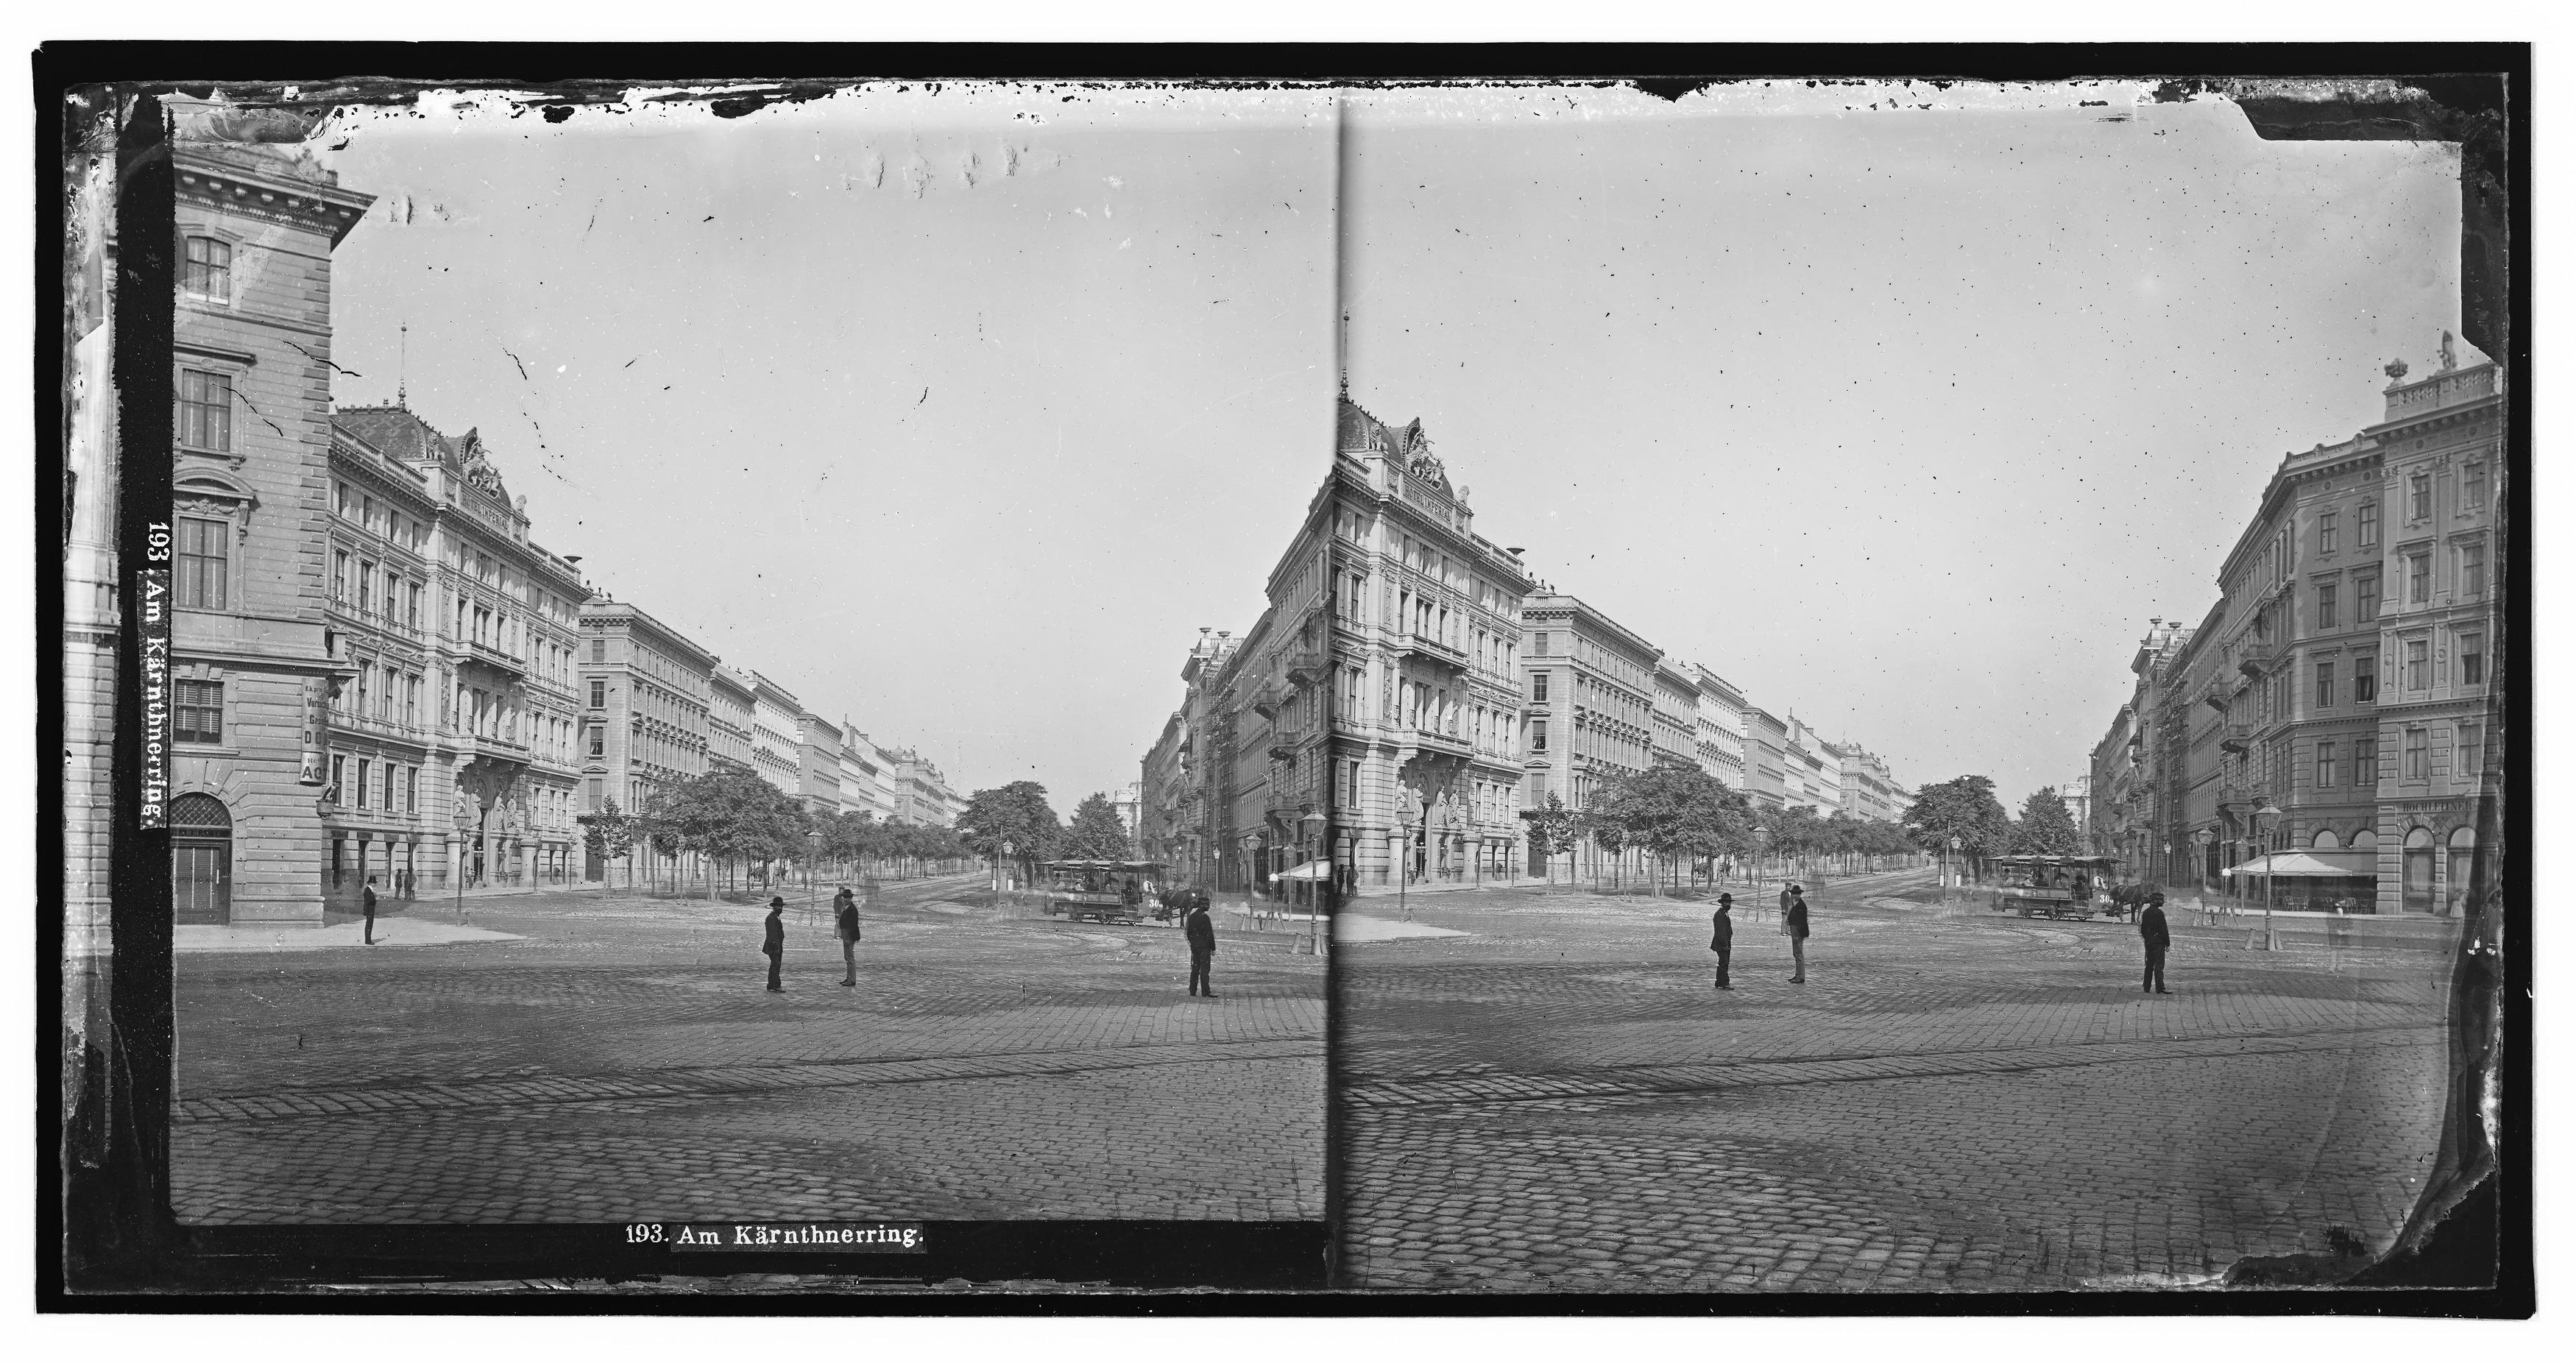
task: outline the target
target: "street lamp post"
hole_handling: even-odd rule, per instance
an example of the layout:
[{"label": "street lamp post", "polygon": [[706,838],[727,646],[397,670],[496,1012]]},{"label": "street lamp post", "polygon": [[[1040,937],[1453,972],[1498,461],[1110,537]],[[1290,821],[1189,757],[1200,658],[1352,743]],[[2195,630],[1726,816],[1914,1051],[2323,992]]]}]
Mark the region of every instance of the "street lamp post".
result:
[{"label": "street lamp post", "polygon": [[[1309,955],[1320,955],[1320,884],[1308,869],[1306,883],[1310,925]],[[1329,823],[1328,817],[1320,812],[1310,810],[1299,818],[1301,855],[1300,870],[1306,870],[1313,865],[1312,847],[1315,839],[1312,826]]]},{"label": "street lamp post", "polygon": [[2273,847],[2282,811],[2268,802],[2255,812],[2259,832],[2264,839],[2264,950],[2271,951],[2279,949],[2273,926]]},{"label": "street lamp post", "polygon": [[809,924],[813,922],[816,914],[814,870],[820,856],[823,843],[823,834],[817,830],[808,832],[809,857],[807,867],[808,893],[808,910],[806,918]]},{"label": "street lamp post", "polygon": [[1757,824],[1751,831],[1756,843],[1756,859],[1754,883],[1754,912],[1760,913],[1763,903],[1763,888],[1767,866],[1767,847],[1770,831],[1766,826]]}]

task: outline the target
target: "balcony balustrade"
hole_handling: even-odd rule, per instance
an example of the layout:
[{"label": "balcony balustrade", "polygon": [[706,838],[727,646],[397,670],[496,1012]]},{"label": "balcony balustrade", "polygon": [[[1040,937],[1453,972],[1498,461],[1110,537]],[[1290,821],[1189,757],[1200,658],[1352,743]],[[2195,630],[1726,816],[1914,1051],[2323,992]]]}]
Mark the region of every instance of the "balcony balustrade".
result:
[{"label": "balcony balustrade", "polygon": [[1436,638],[1425,635],[1407,635],[1395,641],[1394,650],[1400,656],[1410,656],[1444,666],[1452,670],[1463,673],[1469,670],[1471,665],[1467,654],[1462,650]]}]

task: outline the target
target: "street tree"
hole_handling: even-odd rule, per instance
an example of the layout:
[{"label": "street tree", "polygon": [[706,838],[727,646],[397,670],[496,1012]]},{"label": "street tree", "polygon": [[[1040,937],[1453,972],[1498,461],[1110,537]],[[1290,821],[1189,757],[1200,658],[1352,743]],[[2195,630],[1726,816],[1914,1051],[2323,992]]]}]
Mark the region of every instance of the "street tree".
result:
[{"label": "street tree", "polygon": [[2012,830],[2010,817],[1996,799],[1992,779],[1979,775],[1965,775],[1947,782],[1922,786],[1901,821],[1920,847],[1930,852],[1947,853],[1952,837],[1958,838],[1960,853],[1978,863],[2009,850]]},{"label": "street tree", "polygon": [[974,792],[958,821],[957,832],[965,847],[980,856],[998,860],[1006,855],[1020,866],[1024,883],[1033,878],[1035,863],[1053,858],[1065,834],[1061,821],[1047,800],[1043,785],[1025,780]]},{"label": "street tree", "polygon": [[1094,792],[1080,802],[1066,832],[1061,853],[1070,858],[1124,860],[1132,858],[1131,841],[1125,825],[1105,792]]},{"label": "street tree", "polygon": [[[614,798],[604,800],[601,810],[576,816],[576,822],[583,830],[585,853],[601,862],[603,883],[607,876],[607,865],[628,858],[641,827],[641,820],[622,812]],[[629,888],[632,888],[630,864]]]},{"label": "street tree", "polygon": [[1544,866],[1549,882],[1553,881],[1554,858],[1573,848],[1577,835],[1577,820],[1573,811],[1567,809],[1559,795],[1551,791],[1542,807],[1522,812],[1521,816],[1527,824],[1531,860]]},{"label": "street tree", "polygon": [[2019,820],[2015,823],[2011,851],[2023,854],[2068,856],[2080,854],[2084,849],[2082,835],[2064,801],[2054,786],[2044,786],[2032,793],[2025,801]]}]

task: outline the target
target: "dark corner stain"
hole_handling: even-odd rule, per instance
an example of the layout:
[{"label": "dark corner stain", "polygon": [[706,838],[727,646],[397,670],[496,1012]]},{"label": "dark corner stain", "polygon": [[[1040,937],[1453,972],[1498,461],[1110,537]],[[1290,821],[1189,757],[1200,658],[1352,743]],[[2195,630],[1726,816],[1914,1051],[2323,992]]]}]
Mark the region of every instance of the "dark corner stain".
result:
[{"label": "dark corner stain", "polygon": [[769,103],[765,95],[756,95],[711,100],[708,105],[711,112],[721,118],[732,119],[741,117],[756,111]]},{"label": "dark corner stain", "polygon": [[2329,1226],[2325,1234],[2329,1252],[2268,1256],[2248,1256],[2233,1263],[2222,1279],[2230,1287],[2334,1286],[2345,1282],[2372,1265],[2368,1245],[2357,1233],[2343,1226]]},{"label": "dark corner stain", "polygon": [[1626,82],[1641,93],[1671,102],[1677,102],[1685,96],[1701,92],[1718,82],[1712,78],[1672,77],[1640,77]]},{"label": "dark corner stain", "polygon": [[543,107],[542,112],[546,121],[551,124],[559,124],[569,119],[575,111],[575,106],[567,104],[550,104]]}]

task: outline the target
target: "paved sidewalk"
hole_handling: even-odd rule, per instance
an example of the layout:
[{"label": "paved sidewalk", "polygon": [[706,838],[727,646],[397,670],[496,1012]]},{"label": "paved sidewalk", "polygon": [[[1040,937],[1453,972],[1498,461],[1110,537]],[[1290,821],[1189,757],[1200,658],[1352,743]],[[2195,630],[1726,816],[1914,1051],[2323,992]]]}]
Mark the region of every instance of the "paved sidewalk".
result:
[{"label": "paved sidewalk", "polygon": [[356,921],[321,926],[236,924],[222,925],[176,925],[173,930],[173,949],[180,953],[251,953],[359,950],[522,940],[519,935],[421,917],[379,916],[372,948],[366,940],[364,924]]},{"label": "paved sidewalk", "polygon": [[1902,884],[1815,892],[1808,984],[1790,985],[1787,947],[1772,925],[1738,924],[1731,994],[1712,990],[1706,905],[1638,898],[1507,894],[1444,901],[1417,914],[1468,936],[1352,943],[1337,958],[1344,1267],[1352,1285],[1399,1290],[2000,1290],[2205,1283],[2244,1256],[2325,1251],[2336,1233],[2389,1245],[2434,1154],[2443,1069],[2443,962],[2418,950],[2261,953],[2211,942],[2177,941],[2167,997],[2139,994],[2133,928],[1943,916]]},{"label": "paved sidewalk", "polygon": [[174,1207],[188,1224],[621,1221],[631,1219],[1101,1218],[1312,1219],[1323,1214],[1323,965],[1222,932],[1213,1000],[1185,995],[1186,956],[1175,934],[1027,919],[975,903],[973,881],[892,885],[864,914],[859,988],[840,988],[841,956],[826,927],[789,922],[784,994],[764,991],[758,905],[565,894],[468,903],[476,939],[440,951],[192,952],[180,961],[172,1163]]}]

